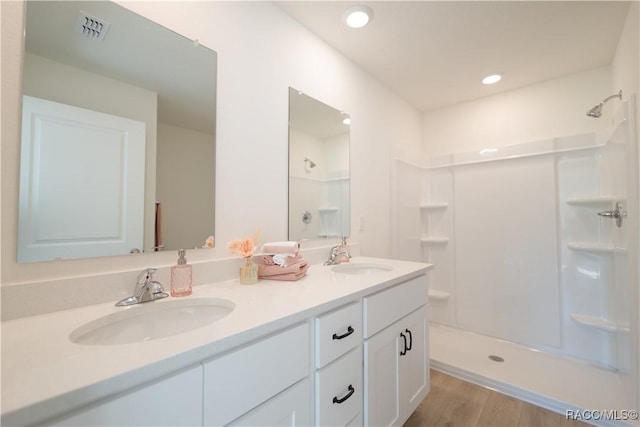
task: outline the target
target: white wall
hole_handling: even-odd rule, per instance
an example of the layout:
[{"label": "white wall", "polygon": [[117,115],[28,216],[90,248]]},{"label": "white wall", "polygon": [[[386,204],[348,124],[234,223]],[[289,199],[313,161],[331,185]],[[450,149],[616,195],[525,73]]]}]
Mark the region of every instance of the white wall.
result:
[{"label": "white wall", "polygon": [[[640,96],[640,2],[633,2],[631,6],[620,38],[612,65],[614,87],[621,89],[626,98],[634,93]],[[640,336],[636,333],[631,339],[633,365],[631,378],[636,379],[630,385],[633,402],[637,407],[640,403],[640,394],[638,390],[638,381],[640,370]],[[638,229],[638,194],[636,193],[634,198],[631,194],[627,201],[627,207],[629,218],[627,224],[631,225],[635,220],[636,234],[640,240],[640,229]],[[639,279],[640,275],[640,264],[635,270],[631,270],[629,276],[630,292],[629,301],[640,301]],[[631,322],[632,330],[640,331],[640,310],[638,304],[631,304]],[[638,260],[638,246],[630,245],[628,249],[628,260]],[[640,108],[638,108],[636,123],[640,123]],[[637,141],[640,141],[640,125],[637,129]],[[640,156],[637,162],[640,163]],[[636,240],[630,238],[629,241]]]},{"label": "white wall", "polygon": [[203,245],[208,236],[214,234],[214,200],[215,190],[214,186],[215,172],[212,161],[215,157],[214,136],[208,134],[162,123],[158,123],[157,163],[157,200],[161,202],[163,242],[165,247],[173,249],[182,248],[188,249]]},{"label": "white wall", "polygon": [[612,100],[604,107],[602,118],[594,119],[586,116],[585,112],[608,96],[623,90],[623,100],[627,100],[633,93],[638,94],[640,82],[639,65],[640,38],[639,31],[640,2],[632,2],[612,63],[607,66],[574,74],[522,88],[428,112],[423,114],[423,137],[424,155],[431,156],[509,145],[601,130],[609,126],[621,103]]},{"label": "white wall", "polygon": [[623,90],[623,99],[628,99],[630,95],[634,93],[639,94],[640,84],[640,11],[640,2],[632,2],[616,51],[616,54],[612,62],[612,74],[613,86],[615,90]]},{"label": "white wall", "polygon": [[430,156],[510,145],[599,130],[605,128],[613,114],[612,109],[603,109],[603,118],[595,119],[586,116],[586,111],[614,92],[611,86],[611,67],[607,66],[600,68],[572,75],[441,109],[428,112],[423,115],[423,139],[426,155]]},{"label": "white wall", "polygon": [[[273,4],[265,2],[118,2],[133,10],[218,52],[218,65],[216,199],[216,250],[200,252],[190,259],[194,261],[229,255],[225,243],[235,237],[249,236],[260,226],[262,241],[287,239],[287,180],[288,87],[295,87],[326,104],[348,112],[351,117],[351,224],[359,216],[364,216],[364,231],[356,231],[352,224],[352,238],[361,243],[363,254],[383,257],[389,254],[389,162],[393,150],[415,153],[419,151],[421,126],[419,113],[342,56],[290,18]],[[20,80],[19,73],[23,4],[16,2],[0,2],[2,9],[2,246],[2,285],[9,284],[171,264],[175,263],[174,254],[159,254],[21,265],[15,263],[15,247],[6,244],[6,236],[16,232],[15,219],[4,214],[16,207]],[[264,182],[269,182],[270,191],[265,191]]]},{"label": "white wall", "polygon": [[327,163],[332,166],[330,172],[345,171],[349,170],[349,133],[346,133],[338,135],[325,139],[325,148]]}]

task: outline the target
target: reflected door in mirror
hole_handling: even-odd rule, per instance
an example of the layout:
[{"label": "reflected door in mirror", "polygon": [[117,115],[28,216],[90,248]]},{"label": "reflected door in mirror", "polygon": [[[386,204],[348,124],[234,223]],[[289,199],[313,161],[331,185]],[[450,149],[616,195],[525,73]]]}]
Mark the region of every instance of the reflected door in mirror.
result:
[{"label": "reflected door in mirror", "polygon": [[21,154],[18,253],[19,262],[31,262],[63,258],[68,259],[121,254],[142,248],[143,236],[145,156],[145,123],[28,96],[23,96],[23,132]]}]

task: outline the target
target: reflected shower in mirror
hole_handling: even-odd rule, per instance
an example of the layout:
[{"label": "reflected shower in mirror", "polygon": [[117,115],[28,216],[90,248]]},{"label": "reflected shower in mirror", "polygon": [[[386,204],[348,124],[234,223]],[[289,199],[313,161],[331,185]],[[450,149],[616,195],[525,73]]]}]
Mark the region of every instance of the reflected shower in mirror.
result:
[{"label": "reflected shower in mirror", "polygon": [[23,134],[21,148],[18,262],[28,262],[73,258],[82,258],[205,246],[206,239],[214,233],[216,90],[217,59],[215,52],[109,1],[27,1],[26,5],[24,66],[23,71]]},{"label": "reflected shower in mirror", "polygon": [[291,87],[289,93],[289,229],[289,240],[305,240],[334,237],[349,235],[350,202],[349,189],[349,139],[350,119],[348,115],[325,104]]}]

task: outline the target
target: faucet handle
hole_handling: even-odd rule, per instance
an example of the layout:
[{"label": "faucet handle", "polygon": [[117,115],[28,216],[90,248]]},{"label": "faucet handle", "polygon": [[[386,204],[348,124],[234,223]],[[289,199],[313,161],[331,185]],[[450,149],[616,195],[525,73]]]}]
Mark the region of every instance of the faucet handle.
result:
[{"label": "faucet handle", "polygon": [[151,281],[149,284],[149,289],[152,294],[162,294],[165,292],[161,283],[157,281]]},{"label": "faucet handle", "polygon": [[153,280],[153,275],[157,272],[157,268],[147,268],[140,273],[137,278],[137,285],[141,285]]}]

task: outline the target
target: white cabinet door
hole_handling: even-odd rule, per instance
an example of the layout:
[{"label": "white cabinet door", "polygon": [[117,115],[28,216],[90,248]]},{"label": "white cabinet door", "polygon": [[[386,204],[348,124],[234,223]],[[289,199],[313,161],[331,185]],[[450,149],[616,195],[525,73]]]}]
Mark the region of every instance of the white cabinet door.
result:
[{"label": "white cabinet door", "polygon": [[[407,338],[407,349],[400,358],[400,363],[399,367],[400,373],[400,399],[402,410],[406,417],[410,416],[420,403],[426,396],[429,391],[429,376],[428,327],[427,306],[423,306],[422,308],[412,313],[400,321],[403,336]],[[400,346],[404,345],[404,339],[401,335]]]},{"label": "white cabinet door", "polygon": [[263,427],[290,426],[307,426],[311,424],[311,397],[310,382],[308,379],[304,379],[236,420],[229,424],[231,426],[259,426]]},{"label": "white cabinet door", "polygon": [[429,374],[427,312],[427,306],[424,306],[404,317],[365,341],[365,412],[364,425],[387,426],[403,424],[427,394],[429,390]]},{"label": "white cabinet door", "polygon": [[199,365],[189,370],[115,398],[98,405],[79,411],[74,414],[47,424],[57,426],[202,426],[202,387],[203,367]]},{"label": "white cabinet door", "polygon": [[400,417],[400,379],[399,375],[400,341],[399,329],[398,325],[394,324],[365,341],[364,348],[365,394],[364,425],[371,426],[384,426],[397,425]]}]

